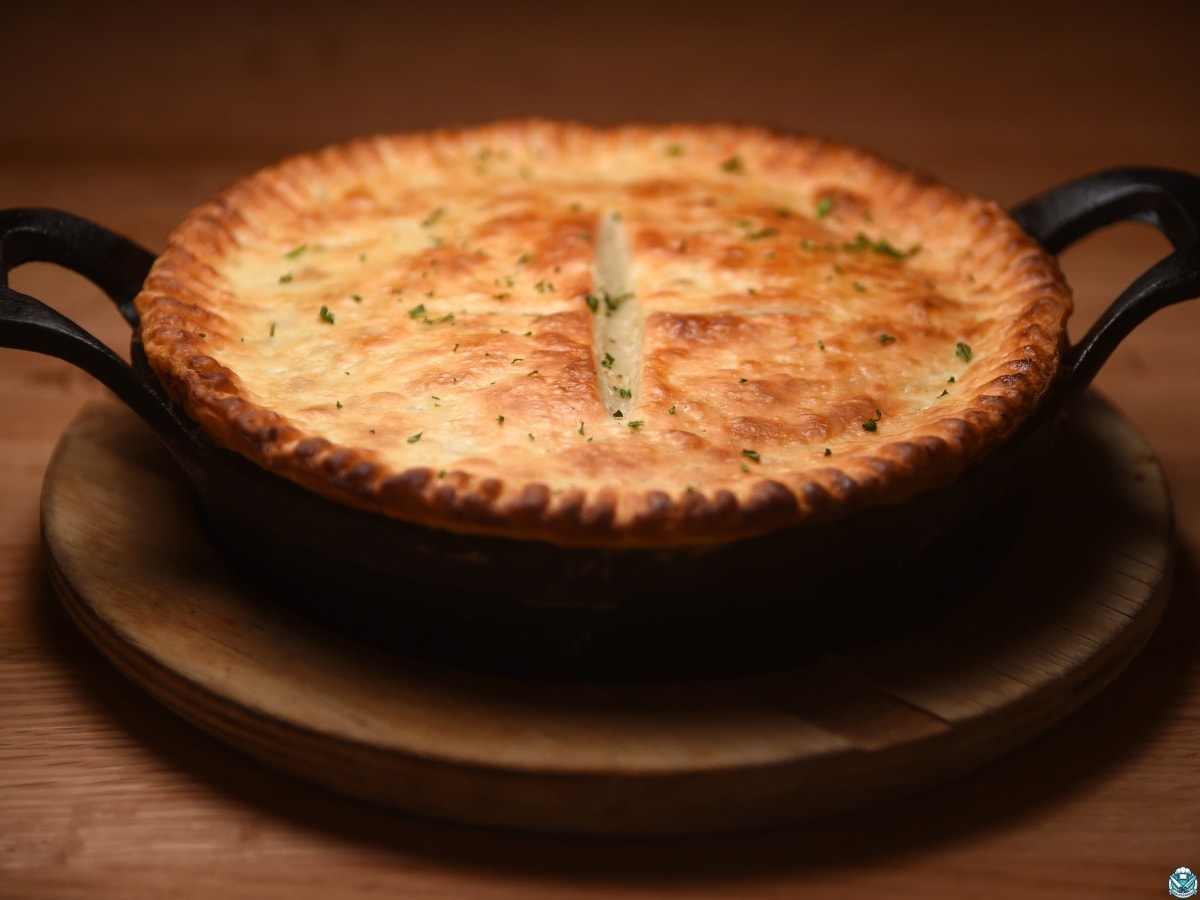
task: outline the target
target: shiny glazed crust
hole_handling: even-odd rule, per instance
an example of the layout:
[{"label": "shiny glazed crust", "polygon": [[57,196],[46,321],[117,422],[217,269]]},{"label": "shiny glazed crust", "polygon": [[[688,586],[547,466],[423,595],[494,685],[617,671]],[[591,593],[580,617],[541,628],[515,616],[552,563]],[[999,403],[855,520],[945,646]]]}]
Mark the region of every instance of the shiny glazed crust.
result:
[{"label": "shiny glazed crust", "polygon": [[1059,372],[1072,299],[1055,263],[997,207],[851,147],[749,127],[694,125],[603,128],[522,120],[469,129],[366,139],[290,159],[239,182],[196,210],[175,230],[136,301],[147,358],[169,393],[215,442],[332,500],[434,528],[582,546],[671,547],[725,542],[796,524],[821,524],[945,484],[1006,440],[1036,409]]}]

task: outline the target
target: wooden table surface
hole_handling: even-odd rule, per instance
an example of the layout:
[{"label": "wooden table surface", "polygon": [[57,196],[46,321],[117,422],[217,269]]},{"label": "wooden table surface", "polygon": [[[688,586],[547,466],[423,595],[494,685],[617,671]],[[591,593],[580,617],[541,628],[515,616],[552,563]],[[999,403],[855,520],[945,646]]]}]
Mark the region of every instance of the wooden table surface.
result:
[{"label": "wooden table surface", "polygon": [[[818,823],[753,834],[697,839],[603,840],[504,833],[423,820],[327,794],[250,763],[161,708],[103,661],[59,611],[40,552],[38,499],[43,471],[57,438],[79,407],[101,389],[62,361],[0,350],[0,898],[12,897],[819,897],[1149,897],[1166,895],[1166,878],[1178,865],[1200,870],[1200,611],[1197,606],[1200,536],[1200,302],[1161,311],[1122,345],[1096,382],[1156,448],[1172,486],[1178,518],[1178,568],[1170,606],[1155,638],[1122,677],[1073,716],[1011,755],[960,781],[897,803]],[[966,188],[1012,204],[1065,179],[1109,166],[1146,163],[1200,171],[1200,86],[1194,44],[1200,33],[1200,5],[1188,2],[1096,5],[1014,2],[967,14],[967,3],[857,3],[817,10],[804,3],[614,2],[570,9],[564,4],[261,3],[252,6],[45,2],[5,9],[0,113],[0,206],[54,205],[94,219],[157,249],[186,211],[230,180],[286,154],[359,134],[534,114],[610,122],[632,119],[733,119],[772,123],[861,143]],[[1165,253],[1163,238],[1144,226],[1124,225],[1088,239],[1062,257],[1078,298],[1076,335],[1129,280]],[[117,348],[127,343],[128,330],[95,288],[76,276],[35,264],[14,273],[14,285],[48,300]]]}]

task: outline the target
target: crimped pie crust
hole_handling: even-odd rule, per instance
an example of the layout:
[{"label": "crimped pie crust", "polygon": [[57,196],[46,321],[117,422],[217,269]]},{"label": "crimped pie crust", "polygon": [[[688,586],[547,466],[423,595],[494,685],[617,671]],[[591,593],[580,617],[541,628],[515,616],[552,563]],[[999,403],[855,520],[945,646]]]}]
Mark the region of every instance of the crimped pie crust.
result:
[{"label": "crimped pie crust", "polygon": [[283,161],[235,184],[190,214],[174,232],[136,300],[146,356],[168,392],[215,442],[332,500],[428,527],[581,546],[668,547],[721,543],[796,524],[824,524],[869,506],[900,502],[952,480],[1010,436],[1035,410],[1059,373],[1071,298],[1055,262],[992,202],[968,195],[852,147],[753,127],[718,125],[591,127],[570,123],[519,121],[465,129],[369,138]]}]

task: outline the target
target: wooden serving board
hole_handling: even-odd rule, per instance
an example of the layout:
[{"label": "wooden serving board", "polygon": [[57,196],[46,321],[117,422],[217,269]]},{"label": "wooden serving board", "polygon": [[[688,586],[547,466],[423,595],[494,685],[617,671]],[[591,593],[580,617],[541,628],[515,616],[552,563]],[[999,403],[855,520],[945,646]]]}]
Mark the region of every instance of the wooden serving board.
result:
[{"label": "wooden serving board", "polygon": [[109,399],[86,406],[61,439],[46,476],[43,499],[44,541],[57,590],[76,623],[113,664],[175,712],[268,766],[350,795],[424,814],[468,823],[594,834],[674,834],[722,831],[791,822],[885,800],[964,773],[1014,748],[1076,708],[1116,676],[1149,639],[1169,594],[1173,539],[1169,492],[1154,456],[1121,415],[1094,397],[1086,397],[1070,421],[1033,489],[1030,514],[1014,548],[984,582],[962,586],[961,603],[910,631],[784,671],[730,677],[610,684],[553,681],[480,674],[386,654],[322,630],[255,593],[233,574],[199,528],[184,481],[158,443],[129,412]]}]

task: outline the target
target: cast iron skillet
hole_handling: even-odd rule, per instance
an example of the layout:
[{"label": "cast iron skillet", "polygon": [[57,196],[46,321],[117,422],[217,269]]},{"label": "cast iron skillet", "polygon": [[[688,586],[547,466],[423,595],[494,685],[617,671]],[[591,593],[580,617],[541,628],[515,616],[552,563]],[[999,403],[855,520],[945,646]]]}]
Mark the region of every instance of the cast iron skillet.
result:
[{"label": "cast iron skillet", "polygon": [[[1118,169],[1068,183],[1015,209],[1016,222],[1053,254],[1107,224],[1130,219],[1148,222],[1167,236],[1175,251],[1136,280],[1067,353],[1065,374],[1035,416],[1017,436],[947,488],[929,491],[902,505],[872,509],[834,525],[794,528],[704,551],[565,549],[535,542],[458,535],[414,526],[332,503],[215,446],[166,397],[144,359],[134,301],[155,255],[125,238],[70,214],[43,208],[0,211],[0,345],[63,358],[96,377],[146,422],[174,457],[192,485],[199,512],[213,539],[242,572],[287,606],[374,642],[473,665],[567,677],[675,675],[784,664],[917,621],[962,592],[951,587],[968,574],[976,578],[1003,553],[1003,536],[1019,525],[1020,478],[1044,451],[1057,423],[1125,335],[1157,309],[1200,295],[1200,178],[1166,169]],[[28,261],[54,262],[89,278],[110,297],[132,329],[131,366],[86,331],[41,302],[8,287],[8,271]]]}]

